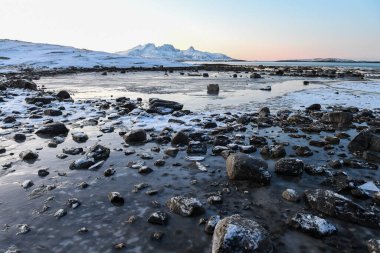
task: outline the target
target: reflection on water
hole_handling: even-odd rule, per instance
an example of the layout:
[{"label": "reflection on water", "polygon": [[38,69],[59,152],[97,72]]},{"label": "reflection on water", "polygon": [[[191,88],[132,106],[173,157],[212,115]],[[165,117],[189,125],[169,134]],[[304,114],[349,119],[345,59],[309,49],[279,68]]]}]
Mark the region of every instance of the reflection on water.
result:
[{"label": "reflection on water", "polygon": [[[240,74],[238,78],[232,78],[232,73],[228,73],[210,72],[210,78],[182,76],[177,72],[172,73],[167,76],[162,72],[132,72],[127,74],[111,73],[104,77],[98,73],[91,73],[43,78],[36,83],[41,85],[45,85],[48,90],[66,89],[74,93],[73,97],[78,99],[95,98],[105,98],[125,96],[133,99],[140,97],[146,100],[151,97],[159,97],[163,99],[174,100],[183,103],[186,109],[197,110],[202,110],[206,108],[216,108],[236,106],[243,104],[254,103],[261,103],[271,98],[283,95],[287,93],[306,89],[319,87],[321,85],[313,83],[307,86],[303,85],[303,79],[294,79],[274,77],[266,77],[262,79],[250,79],[247,73]],[[218,96],[207,94],[207,84],[216,83],[220,85],[220,91]],[[259,89],[271,85],[272,91],[263,91]]]}]

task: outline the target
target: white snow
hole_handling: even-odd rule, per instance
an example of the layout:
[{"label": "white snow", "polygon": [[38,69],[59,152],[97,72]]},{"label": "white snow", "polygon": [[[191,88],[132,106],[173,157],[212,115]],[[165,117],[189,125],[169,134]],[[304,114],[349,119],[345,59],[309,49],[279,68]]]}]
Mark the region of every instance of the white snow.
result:
[{"label": "white snow", "polygon": [[4,72],[12,68],[21,67],[44,68],[67,68],[72,66],[77,67],[88,67],[90,68],[95,66],[114,67],[150,67],[163,65],[167,67],[184,66],[188,65],[188,64],[162,59],[149,59],[138,57],[134,57],[104,52],[94,51],[65,46],[38,43],[34,43],[4,39],[0,39],[0,72]]},{"label": "white snow", "polygon": [[161,46],[157,46],[152,43],[147,43],[149,44],[141,45],[137,46],[129,50],[125,51],[117,52],[118,54],[123,55],[134,57],[142,57],[152,59],[167,59],[179,61],[229,61],[233,59],[223,54],[217,53],[212,53],[200,51],[195,49],[191,46],[186,50],[181,50],[174,48],[174,46],[169,44],[165,44]]}]

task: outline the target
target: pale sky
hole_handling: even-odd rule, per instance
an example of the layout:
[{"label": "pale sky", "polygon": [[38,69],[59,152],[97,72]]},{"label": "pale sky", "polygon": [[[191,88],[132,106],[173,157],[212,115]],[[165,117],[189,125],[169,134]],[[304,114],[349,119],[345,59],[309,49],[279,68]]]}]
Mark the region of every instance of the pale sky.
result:
[{"label": "pale sky", "polygon": [[181,49],[187,49],[190,45],[200,50],[223,53],[237,59],[254,60],[269,60],[326,57],[372,60],[380,60],[380,0],[174,0],[0,0],[0,38],[65,45],[96,50],[111,52],[126,50],[137,45],[151,42],[159,45],[167,43]]}]

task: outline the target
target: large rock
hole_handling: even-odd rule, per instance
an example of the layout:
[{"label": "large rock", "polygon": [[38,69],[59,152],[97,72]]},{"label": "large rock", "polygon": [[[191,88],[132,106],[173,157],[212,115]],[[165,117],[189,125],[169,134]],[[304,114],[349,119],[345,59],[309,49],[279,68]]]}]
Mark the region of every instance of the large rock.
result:
[{"label": "large rock", "polygon": [[166,114],[170,114],[175,111],[182,110],[183,106],[184,105],[174,101],[172,101],[164,100],[156,98],[150,98],[149,101],[149,107],[148,112],[152,113],[156,113],[164,115]]},{"label": "large rock", "polygon": [[15,79],[11,80],[8,80],[5,84],[7,87],[14,88],[28,89],[33,90],[37,90],[37,85],[32,81],[31,81],[24,79]]},{"label": "large rock", "polygon": [[223,219],[217,223],[213,236],[212,247],[212,253],[230,253],[234,252],[239,253],[268,253],[273,252],[273,246],[268,232],[260,225],[255,221],[243,218],[238,215],[233,215]]},{"label": "large rock", "polygon": [[64,90],[62,90],[58,92],[56,96],[60,99],[62,100],[66,99],[70,99],[71,97],[68,91]]},{"label": "large rock", "polygon": [[171,144],[174,145],[188,145],[189,141],[189,138],[187,134],[182,131],[180,131],[175,134],[174,135],[171,141]]},{"label": "large rock", "polygon": [[337,232],[337,230],[335,226],[324,219],[321,218],[310,214],[298,213],[289,219],[289,225],[294,228],[309,234],[312,236],[317,237],[322,237],[331,235]]},{"label": "large rock", "polygon": [[219,85],[217,84],[209,84],[207,87],[207,93],[213,95],[217,95],[219,92]]},{"label": "large rock", "polygon": [[37,153],[30,150],[28,150],[21,152],[19,155],[19,157],[23,160],[34,160],[38,158],[38,154]]},{"label": "large rock", "polygon": [[[370,129],[366,129],[360,132],[348,145],[348,149],[353,153],[355,153],[359,155],[368,160],[380,162],[380,161],[376,159],[376,157],[380,157],[380,129],[377,129],[374,128]],[[375,155],[370,155],[373,154]]]},{"label": "large rock", "polygon": [[187,217],[188,216],[194,216],[199,215],[204,213],[205,211],[201,203],[198,199],[189,197],[179,196],[175,196],[177,197],[172,197],[167,203],[167,205],[171,212]]},{"label": "large rock", "polygon": [[63,123],[59,122],[52,122],[54,123],[49,123],[42,126],[38,129],[35,133],[39,135],[48,135],[55,136],[63,134],[67,134],[69,130],[66,127]]},{"label": "large rock", "polygon": [[302,174],[304,169],[304,164],[302,160],[291,158],[283,158],[279,160],[278,160],[275,165],[275,172],[278,174],[288,176],[298,176]]},{"label": "large rock", "polygon": [[234,153],[229,155],[226,161],[227,175],[230,180],[248,180],[260,184],[265,185],[269,185],[271,178],[271,173],[267,170],[268,164],[264,161],[260,159],[254,158],[248,155],[241,153]]},{"label": "large rock", "polygon": [[340,127],[345,126],[347,126],[351,124],[353,120],[353,114],[349,112],[330,112],[325,114],[324,114],[321,119],[322,122],[331,124],[336,125]]},{"label": "large rock", "polygon": [[29,104],[34,104],[38,103],[45,104],[50,104],[55,98],[51,96],[35,96],[33,97],[27,97],[25,98],[25,102]]},{"label": "large rock", "polygon": [[143,129],[135,129],[130,131],[124,135],[124,141],[127,143],[142,143],[146,141],[147,139],[146,131]]},{"label": "large rock", "polygon": [[380,228],[380,220],[379,216],[374,213],[355,203],[349,199],[341,195],[329,190],[317,189],[315,190],[309,190],[305,191],[305,199],[309,206],[317,211],[336,218],[347,221],[374,228]]},{"label": "large rock", "polygon": [[44,115],[51,116],[58,116],[62,115],[62,111],[58,109],[48,109],[44,110]]}]

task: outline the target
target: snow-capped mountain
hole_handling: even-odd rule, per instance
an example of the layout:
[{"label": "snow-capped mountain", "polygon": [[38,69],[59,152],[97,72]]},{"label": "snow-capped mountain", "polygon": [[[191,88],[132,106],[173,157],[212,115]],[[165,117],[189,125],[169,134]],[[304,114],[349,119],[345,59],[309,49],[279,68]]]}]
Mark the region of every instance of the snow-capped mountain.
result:
[{"label": "snow-capped mountain", "polygon": [[229,61],[233,60],[233,59],[223,54],[217,53],[212,53],[200,51],[195,49],[191,46],[188,50],[182,50],[176,49],[173,45],[165,44],[161,46],[157,46],[152,43],[147,43],[149,44],[141,45],[137,46],[129,50],[125,51],[117,52],[118,54],[127,56],[140,57],[152,59],[165,59],[179,61]]},{"label": "snow-capped mountain", "polygon": [[58,68],[79,67],[86,67],[90,68],[95,66],[114,67],[150,67],[163,65],[168,67],[181,66],[185,66],[186,64],[168,60],[148,59],[140,57],[135,57],[104,52],[94,51],[65,46],[19,41],[14,40],[0,39],[0,72],[6,69],[23,67],[42,68]]}]

